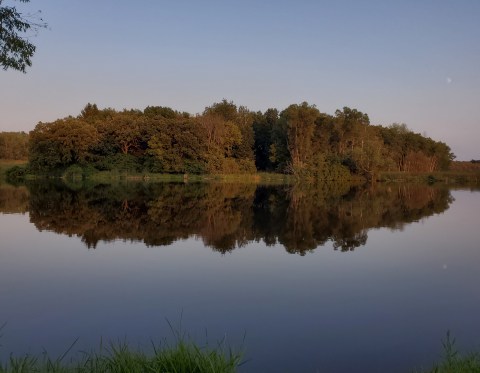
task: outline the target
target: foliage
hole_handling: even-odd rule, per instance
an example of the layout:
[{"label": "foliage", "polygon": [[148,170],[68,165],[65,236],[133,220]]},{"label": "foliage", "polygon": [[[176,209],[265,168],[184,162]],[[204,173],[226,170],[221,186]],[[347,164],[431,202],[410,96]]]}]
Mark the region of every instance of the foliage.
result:
[{"label": "foliage", "polygon": [[451,337],[449,331],[447,333],[446,339],[442,342],[444,351],[444,357],[442,362],[435,365],[424,373],[480,373],[480,353],[471,353],[464,356],[460,355],[455,346],[455,338]]},{"label": "foliage", "polygon": [[100,158],[94,165],[97,170],[106,171],[110,171],[117,170],[115,171],[137,172],[141,170],[142,166],[139,158],[129,154],[120,153],[116,153]]},{"label": "foliage", "polygon": [[174,173],[204,173],[207,166],[207,147],[201,140],[203,134],[202,128],[190,119],[174,119],[169,121],[160,121],[157,126],[155,132],[148,142],[148,148],[147,153],[153,157],[157,172]]},{"label": "foliage", "polygon": [[[31,66],[31,60],[36,48],[29,40],[28,35],[24,35],[29,31],[37,32],[39,28],[44,28],[47,26],[42,19],[36,16],[20,14],[15,6],[1,6],[4,0],[0,0],[0,65],[5,70],[11,68],[25,73],[27,66]],[[31,0],[18,0],[21,2],[26,3]]]},{"label": "foliage", "polygon": [[57,373],[87,373],[96,372],[100,373],[123,372],[167,372],[190,373],[234,373],[241,362],[241,355],[225,348],[224,344],[219,344],[217,348],[201,347],[194,343],[180,338],[176,345],[172,346],[166,345],[162,347],[153,345],[154,353],[149,355],[141,351],[132,350],[126,342],[112,343],[107,347],[100,346],[100,352],[83,352],[82,357],[69,362],[65,360],[73,345],[61,356],[56,359],[50,358],[46,353],[40,358],[28,354],[20,357],[11,356],[6,363],[0,363],[0,373],[44,372]]},{"label": "foliage", "polygon": [[6,171],[6,179],[9,181],[16,181],[25,179],[26,171],[25,167],[19,166],[14,166]]},{"label": "foliage", "polygon": [[159,118],[171,119],[178,118],[189,118],[190,114],[189,113],[176,111],[169,107],[155,106],[148,106],[143,110],[144,115],[148,117]]},{"label": "foliage", "polygon": [[27,133],[23,132],[0,132],[0,159],[19,160],[26,160],[28,157],[28,141],[29,137]]},{"label": "foliage", "polygon": [[[26,161],[16,160],[4,160],[0,159],[0,184],[2,184],[7,178],[7,172],[12,168],[16,166],[19,166],[26,169],[27,163]],[[8,182],[12,183],[12,180]],[[16,184],[19,180],[15,182]]]},{"label": "foliage", "polygon": [[150,106],[142,110],[126,110],[100,109],[94,104],[88,103],[77,118],[69,117],[49,123],[41,123],[30,133],[29,154],[31,169],[39,173],[52,172],[65,169],[75,164],[82,166],[89,164],[101,171],[151,172],[188,174],[253,173],[257,170],[290,174],[302,179],[345,179],[360,177],[375,181],[381,171],[418,172],[431,172],[448,169],[454,156],[447,145],[412,132],[404,125],[395,124],[388,127],[370,125],[368,114],[346,107],[332,115],[321,113],[316,107],[305,102],[291,105],[280,113],[275,109],[254,113],[225,99],[206,108],[201,115],[191,116],[163,106]]},{"label": "foliage", "polygon": [[303,174],[308,167],[312,159],[312,145],[315,123],[315,121],[320,112],[314,107],[304,102],[300,105],[291,105],[280,114],[280,120],[285,121],[286,137],[289,157],[288,164],[292,173],[296,174],[298,173]]},{"label": "foliage", "polygon": [[95,127],[76,118],[68,117],[70,118],[61,119],[51,123],[40,123],[36,126],[35,130],[30,133],[29,152],[29,158],[32,169],[36,171],[50,171],[59,168],[67,167],[75,163],[84,164],[92,159],[91,149],[98,140],[98,133]]}]

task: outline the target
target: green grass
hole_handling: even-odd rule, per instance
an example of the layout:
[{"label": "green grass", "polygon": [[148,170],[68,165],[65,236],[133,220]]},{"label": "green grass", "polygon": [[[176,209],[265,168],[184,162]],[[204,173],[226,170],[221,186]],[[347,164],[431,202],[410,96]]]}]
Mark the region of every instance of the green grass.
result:
[{"label": "green grass", "polygon": [[[192,342],[186,341],[182,335],[174,333],[178,342],[172,346],[166,344],[162,347],[152,344],[152,353],[148,354],[141,351],[131,349],[126,342],[110,343],[107,348],[100,344],[99,352],[82,352],[78,358],[67,358],[75,345],[76,341],[60,356],[52,360],[46,352],[40,357],[29,355],[18,357],[12,356],[5,362],[0,362],[0,373],[25,373],[29,372],[50,373],[138,373],[150,372],[167,373],[234,373],[242,363],[242,354],[234,352],[221,341],[215,348],[201,347]],[[480,373],[480,354],[472,353],[461,356],[455,348],[455,339],[450,337],[448,332],[446,339],[443,343],[444,355],[443,360],[427,369],[414,370],[413,373]]]},{"label": "green grass", "polygon": [[176,373],[224,373],[235,372],[241,361],[241,355],[226,349],[223,344],[219,344],[216,348],[200,347],[193,343],[180,340],[173,346],[165,346],[161,348],[153,345],[153,353],[148,355],[143,352],[133,350],[125,343],[111,344],[107,347],[100,347],[100,352],[84,352],[76,359],[66,359],[74,345],[58,358],[52,359],[45,353],[40,358],[29,355],[18,357],[11,356],[6,363],[0,363],[0,373],[48,372],[53,373],[81,373],[86,372],[123,373],[149,372]]},{"label": "green grass", "polygon": [[432,368],[425,370],[416,370],[415,373],[480,373],[480,353],[471,353],[461,356],[455,347],[455,339],[451,337],[449,332],[447,332],[446,340],[442,342],[444,351],[444,355],[443,360],[439,363],[434,364]]}]

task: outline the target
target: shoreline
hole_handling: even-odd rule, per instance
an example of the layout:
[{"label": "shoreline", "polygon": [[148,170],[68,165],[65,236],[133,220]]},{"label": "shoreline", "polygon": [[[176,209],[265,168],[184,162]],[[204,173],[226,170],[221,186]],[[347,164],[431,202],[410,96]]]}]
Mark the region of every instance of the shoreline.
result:
[{"label": "shoreline", "polygon": [[[146,182],[211,182],[234,183],[273,184],[285,184],[329,182],[348,182],[356,184],[381,182],[382,183],[423,183],[432,184],[436,183],[455,184],[480,184],[480,170],[456,170],[425,172],[380,171],[373,180],[369,181],[362,177],[353,175],[348,179],[317,179],[310,177],[300,178],[288,174],[260,172],[253,173],[211,174],[189,174],[183,173],[173,174],[129,171],[122,170],[101,171],[75,165],[71,168],[48,174],[30,174],[24,172],[14,176],[14,180],[58,179],[72,181],[106,182],[119,181]],[[4,182],[8,180],[7,172],[14,168],[20,171],[27,168],[28,160],[0,160],[0,181]]]}]

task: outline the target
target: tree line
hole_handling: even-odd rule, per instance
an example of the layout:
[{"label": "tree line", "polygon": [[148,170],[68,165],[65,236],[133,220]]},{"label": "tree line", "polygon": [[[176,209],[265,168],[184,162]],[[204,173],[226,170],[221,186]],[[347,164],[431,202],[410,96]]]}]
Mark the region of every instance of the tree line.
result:
[{"label": "tree line", "polygon": [[357,175],[372,178],[380,171],[426,172],[447,169],[454,156],[446,144],[410,131],[404,124],[394,124],[389,126],[371,125],[368,115],[357,110],[346,107],[332,115],[320,112],[316,107],[305,102],[288,106],[285,110],[269,109],[264,112],[255,112],[226,100],[208,106],[201,114],[194,115],[160,106],[150,106],[142,110],[129,110],[99,109],[96,104],[87,104],[77,117],[71,116],[48,123],[40,123],[30,132],[29,151],[30,171],[42,173],[67,168],[73,165],[92,167],[97,170],[125,170],[141,172],[180,173],[249,173],[257,171],[275,172],[327,179],[341,179]]},{"label": "tree line", "polygon": [[19,160],[26,160],[28,157],[28,141],[29,137],[27,133],[23,132],[0,132],[0,159]]}]

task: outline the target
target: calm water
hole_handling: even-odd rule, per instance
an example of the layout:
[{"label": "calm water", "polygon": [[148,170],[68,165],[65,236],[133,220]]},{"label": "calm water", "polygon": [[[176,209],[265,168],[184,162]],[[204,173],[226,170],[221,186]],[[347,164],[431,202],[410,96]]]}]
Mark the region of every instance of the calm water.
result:
[{"label": "calm water", "polygon": [[149,348],[151,339],[159,342],[172,336],[167,319],[201,344],[226,338],[230,347],[244,348],[247,361],[241,372],[408,372],[419,366],[428,367],[441,356],[441,340],[450,329],[462,350],[480,349],[480,297],[479,192],[414,185],[377,186],[369,189],[332,185],[315,189],[227,184],[140,184],[88,187],[40,184],[23,187],[0,186],[0,324],[6,322],[0,341],[0,355],[42,352],[43,347],[53,355],[59,355],[78,337],[74,351],[96,348],[101,340],[127,339],[132,347]]}]

